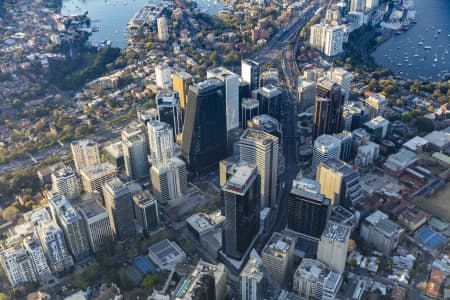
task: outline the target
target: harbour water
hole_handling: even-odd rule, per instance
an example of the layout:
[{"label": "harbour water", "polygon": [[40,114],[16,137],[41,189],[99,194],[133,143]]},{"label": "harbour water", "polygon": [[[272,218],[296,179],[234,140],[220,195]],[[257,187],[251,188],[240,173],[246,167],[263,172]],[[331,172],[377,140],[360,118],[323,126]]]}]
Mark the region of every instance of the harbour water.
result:
[{"label": "harbour water", "polygon": [[373,54],[374,59],[377,64],[390,68],[395,73],[409,79],[435,80],[439,80],[442,73],[450,71],[450,0],[415,0],[416,19],[417,24],[413,25],[406,31],[394,36],[380,46]]},{"label": "harbour water", "polygon": [[[131,17],[141,8],[147,4],[157,4],[159,0],[63,0],[63,5],[60,13],[67,15],[83,13],[87,11],[92,23],[92,28],[98,28],[98,31],[91,33],[90,42],[94,45],[102,41],[109,40],[113,46],[124,48],[126,46],[127,38],[127,25]],[[198,10],[212,14],[216,14],[225,6],[219,1],[197,0]]]}]

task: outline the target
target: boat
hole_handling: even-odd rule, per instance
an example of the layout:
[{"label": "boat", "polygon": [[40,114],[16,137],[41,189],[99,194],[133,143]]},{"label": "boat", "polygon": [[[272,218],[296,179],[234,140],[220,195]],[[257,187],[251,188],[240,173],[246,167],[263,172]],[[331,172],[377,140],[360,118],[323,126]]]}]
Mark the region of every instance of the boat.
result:
[{"label": "boat", "polygon": [[397,66],[402,66],[402,63],[398,63]]},{"label": "boat", "polygon": [[424,58],[423,58],[419,60],[422,62],[424,62]]},{"label": "boat", "polygon": [[418,45],[423,45],[423,42],[420,41],[419,43],[418,41]]},{"label": "boat", "polygon": [[419,57],[419,54],[415,54],[412,56],[416,57]]},{"label": "boat", "polygon": [[426,46],[424,46],[425,51],[426,50],[428,50],[432,49],[432,47],[428,45]]},{"label": "boat", "polygon": [[440,28],[439,30],[438,28],[437,33],[440,34],[442,30]]}]

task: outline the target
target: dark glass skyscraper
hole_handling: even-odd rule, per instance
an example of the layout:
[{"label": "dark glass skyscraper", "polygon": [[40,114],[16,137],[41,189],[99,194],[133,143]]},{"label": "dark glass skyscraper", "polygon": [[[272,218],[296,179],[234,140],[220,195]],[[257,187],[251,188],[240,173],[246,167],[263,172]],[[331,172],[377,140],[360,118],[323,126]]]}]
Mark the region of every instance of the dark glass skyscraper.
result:
[{"label": "dark glass skyscraper", "polygon": [[227,182],[222,189],[222,196],[224,201],[225,225],[223,235],[223,252],[229,257],[240,259],[246,254],[257,235],[259,230],[260,192],[260,180],[255,168],[248,165],[239,165],[236,169],[234,174]]},{"label": "dark glass skyscraper", "polygon": [[284,94],[283,90],[277,86],[273,85],[274,84],[269,84],[255,91],[254,92],[254,96],[259,102],[260,108],[259,110],[260,114],[267,114],[275,118],[280,121],[283,113],[283,109],[282,109]]},{"label": "dark glass skyscraper", "polygon": [[194,172],[200,171],[218,162],[226,156],[227,144],[226,111],[225,86],[219,79],[212,78],[189,87],[189,90],[182,141],[182,154],[187,163],[189,171]]},{"label": "dark glass skyscraper", "polygon": [[183,119],[180,103],[179,93],[175,91],[167,90],[161,90],[158,94],[156,98],[158,113],[159,121],[165,123],[170,124],[173,129],[174,137],[182,131]]},{"label": "dark glass skyscraper", "polygon": [[314,139],[323,134],[331,134],[340,132],[342,128],[342,114],[344,102],[344,94],[342,91],[340,86],[329,79],[330,78],[323,77],[317,81],[316,90],[316,96],[313,121],[313,139]]},{"label": "dark glass skyscraper", "polygon": [[331,212],[331,207],[330,200],[320,193],[320,185],[313,180],[307,179],[303,179],[299,180],[294,180],[292,189],[288,197],[288,217],[287,228],[290,230],[300,234],[316,238],[320,238],[328,220]]}]

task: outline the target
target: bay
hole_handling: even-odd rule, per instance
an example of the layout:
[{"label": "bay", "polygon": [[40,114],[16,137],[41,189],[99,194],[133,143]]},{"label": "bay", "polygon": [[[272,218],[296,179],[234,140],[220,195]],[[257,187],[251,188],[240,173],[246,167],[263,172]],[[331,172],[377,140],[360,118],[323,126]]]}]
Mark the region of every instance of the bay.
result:
[{"label": "bay", "polygon": [[[127,45],[127,25],[132,16],[141,8],[147,4],[157,4],[159,0],[63,0],[63,4],[60,12],[65,15],[79,14],[87,11],[92,23],[92,27],[97,27],[98,31],[91,33],[90,42],[95,45],[100,42],[107,40],[111,41],[112,46],[123,48]],[[210,0],[197,0],[198,10],[211,14],[217,14],[224,6],[221,2]]]},{"label": "bay", "polygon": [[[409,79],[430,79],[434,81],[439,80],[439,74],[446,71],[450,71],[450,0],[414,0],[416,13],[416,24],[406,31],[399,35],[394,36],[378,47],[372,55],[376,63],[389,68],[396,74]],[[432,49],[426,50],[424,46],[430,46]]]}]

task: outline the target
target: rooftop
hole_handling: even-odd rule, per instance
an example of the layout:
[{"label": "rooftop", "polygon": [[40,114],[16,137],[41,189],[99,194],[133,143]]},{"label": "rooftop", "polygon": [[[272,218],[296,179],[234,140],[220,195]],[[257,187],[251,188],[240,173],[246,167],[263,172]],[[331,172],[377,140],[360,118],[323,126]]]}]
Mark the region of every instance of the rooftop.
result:
[{"label": "rooftop", "polygon": [[227,69],[223,67],[217,67],[207,71],[207,77],[209,78],[213,77],[218,78],[218,79],[223,81],[227,79],[229,77],[238,78],[238,75]]},{"label": "rooftop", "polygon": [[332,136],[327,134],[323,134],[316,138],[316,140],[314,142],[314,147],[318,149],[321,149],[321,151],[328,151],[328,149],[332,149],[335,148],[340,147],[341,141],[336,138]]},{"label": "rooftop", "polygon": [[365,221],[368,222],[373,225],[377,224],[379,222],[384,219],[387,219],[388,217],[386,214],[379,210],[376,211],[367,217],[366,217]]},{"label": "rooftop", "polygon": [[158,106],[164,105],[171,106],[175,106],[179,105],[179,95],[177,91],[175,91],[168,89],[164,89],[160,91],[159,92],[156,97],[156,101]]},{"label": "rooftop", "polygon": [[341,160],[334,158],[330,158],[321,162],[321,166],[323,166],[329,169],[331,169],[336,173],[342,174],[342,176],[346,176],[354,173],[358,171],[352,168],[352,166]]},{"label": "rooftop", "polygon": [[288,253],[289,249],[295,248],[295,239],[292,237],[276,232],[274,233],[273,233],[270,239],[267,243],[262,251],[262,255],[268,255],[280,258],[284,258]]},{"label": "rooftop", "polygon": [[78,208],[83,216],[90,218],[97,216],[106,212],[105,209],[99,201],[93,200],[94,201],[82,202],[78,207]]},{"label": "rooftop", "polygon": [[313,179],[305,178],[300,178],[302,179],[297,179],[293,180],[292,185],[292,189],[301,190],[302,190],[309,193],[315,194],[319,194],[320,190],[320,184],[314,180]]},{"label": "rooftop", "polygon": [[224,86],[223,85],[223,84],[219,79],[215,78],[211,78],[204,81],[200,82],[196,84],[197,89],[201,92],[207,92],[218,87]]},{"label": "rooftop", "polygon": [[281,131],[280,122],[279,124],[278,120],[269,115],[265,114],[261,114],[263,115],[258,115],[254,117],[249,121],[248,122],[248,127],[270,133],[274,132],[278,132]]},{"label": "rooftop", "polygon": [[159,265],[166,265],[170,263],[178,258],[185,256],[184,252],[174,243],[166,239],[154,244],[148,248],[150,258],[156,259]]},{"label": "rooftop", "polygon": [[399,225],[392,221],[388,219],[383,219],[375,225],[375,227],[377,230],[381,232],[385,235],[389,237],[402,231],[403,230]]},{"label": "rooftop", "polygon": [[384,103],[386,100],[385,96],[382,95],[378,93],[373,93],[373,94],[369,96],[367,100],[370,101],[374,101],[378,103],[379,105]]},{"label": "rooftop", "polygon": [[156,200],[155,196],[149,191],[147,190],[143,190],[137,193],[138,194],[133,195],[133,199],[136,204],[139,204],[144,206],[151,203],[155,202]]},{"label": "rooftop", "polygon": [[245,164],[241,164],[235,168],[234,173],[227,181],[223,188],[224,190],[232,193],[236,193],[244,195],[257,176],[256,172],[256,168]]},{"label": "rooftop", "polygon": [[282,94],[283,92],[281,88],[272,84],[269,84],[259,89],[259,93],[268,98],[270,98],[278,96]]},{"label": "rooftop", "polygon": [[326,226],[322,235],[323,236],[340,242],[344,242],[348,239],[350,235],[350,231],[349,227],[341,225],[337,223],[332,222],[328,222]]},{"label": "rooftop", "polygon": [[376,128],[388,126],[388,125],[390,122],[381,116],[378,116],[375,118],[363,124],[367,127],[371,129],[376,129]]},{"label": "rooftop", "polygon": [[114,165],[110,163],[104,163],[100,164],[94,165],[81,169],[80,173],[86,177],[91,181],[99,178],[104,176],[105,174],[114,173],[115,173],[116,169]]},{"label": "rooftop", "polygon": [[447,133],[443,131],[439,131],[435,130],[424,137],[424,139],[431,143],[432,144],[440,148],[443,148],[450,144],[450,133]]},{"label": "rooftop", "polygon": [[422,137],[416,136],[415,137],[404,143],[403,146],[404,147],[412,151],[416,151],[420,148],[428,144],[428,141]]},{"label": "rooftop", "polygon": [[263,131],[250,128],[249,128],[242,134],[241,138],[241,142],[243,140],[248,141],[252,141],[259,144],[266,145],[270,143],[278,143],[278,139],[277,137]]},{"label": "rooftop", "polygon": [[64,178],[69,177],[76,176],[75,173],[70,166],[65,166],[65,167],[58,169],[52,173],[57,178]]},{"label": "rooftop", "polygon": [[241,105],[246,108],[249,109],[251,109],[259,107],[259,101],[257,99],[249,98],[244,98]]}]

